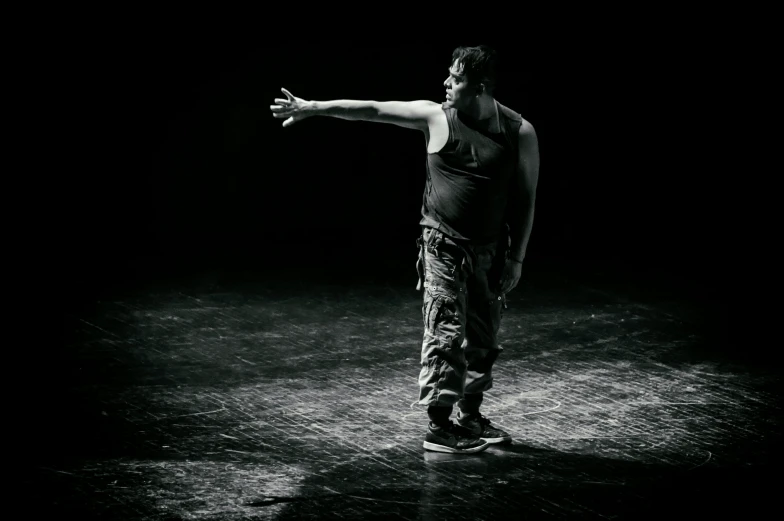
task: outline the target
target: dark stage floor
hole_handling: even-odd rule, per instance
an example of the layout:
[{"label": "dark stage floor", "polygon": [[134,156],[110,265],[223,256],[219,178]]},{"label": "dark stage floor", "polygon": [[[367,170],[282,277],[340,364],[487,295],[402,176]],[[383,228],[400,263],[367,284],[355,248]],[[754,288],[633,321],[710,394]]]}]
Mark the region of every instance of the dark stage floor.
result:
[{"label": "dark stage floor", "polygon": [[486,399],[485,414],[514,435],[514,442],[470,457],[428,453],[422,449],[427,414],[416,406],[421,321],[412,263],[404,277],[344,278],[282,270],[275,273],[193,273],[66,310],[66,346],[46,375],[52,394],[43,393],[28,433],[32,466],[22,477],[32,512],[126,520],[353,519],[696,519],[733,512],[737,519],[763,519],[778,511],[778,434],[782,423],[777,395],[778,371],[755,356],[734,351],[727,343],[717,304],[593,278],[573,278],[554,271],[531,269],[510,297],[500,337],[505,350],[497,365],[496,386]]}]

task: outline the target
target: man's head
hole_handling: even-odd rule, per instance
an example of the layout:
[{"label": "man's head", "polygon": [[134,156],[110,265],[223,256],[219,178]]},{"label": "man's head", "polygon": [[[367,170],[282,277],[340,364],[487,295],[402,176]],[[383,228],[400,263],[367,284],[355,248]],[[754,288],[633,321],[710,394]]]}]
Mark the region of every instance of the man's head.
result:
[{"label": "man's head", "polygon": [[466,109],[483,96],[492,96],[496,80],[497,53],[493,49],[487,46],[481,45],[476,47],[459,47],[454,50],[448,76],[444,84],[447,91],[447,105],[459,109]]}]

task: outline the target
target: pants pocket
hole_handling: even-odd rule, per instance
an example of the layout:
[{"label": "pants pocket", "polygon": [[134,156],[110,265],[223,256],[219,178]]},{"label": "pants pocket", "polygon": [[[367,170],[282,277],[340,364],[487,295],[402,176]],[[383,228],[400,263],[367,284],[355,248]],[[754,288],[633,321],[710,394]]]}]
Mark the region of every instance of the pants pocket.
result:
[{"label": "pants pocket", "polygon": [[466,275],[465,262],[467,255],[465,249],[438,230],[428,229],[424,235],[423,261],[424,285],[435,291],[441,291],[447,294],[457,294],[465,291],[465,283]]},{"label": "pants pocket", "polygon": [[456,322],[459,328],[459,312],[456,305],[456,299],[451,295],[442,291],[434,291],[428,287],[429,299],[428,297],[429,304],[426,311],[425,322],[427,329],[434,334],[438,334],[442,324],[446,322]]}]

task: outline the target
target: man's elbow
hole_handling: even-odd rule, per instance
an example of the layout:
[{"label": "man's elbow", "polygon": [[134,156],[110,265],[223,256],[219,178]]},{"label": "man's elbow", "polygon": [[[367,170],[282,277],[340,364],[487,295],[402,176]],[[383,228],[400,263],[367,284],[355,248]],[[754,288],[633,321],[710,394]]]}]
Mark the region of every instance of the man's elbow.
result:
[{"label": "man's elbow", "polygon": [[531,196],[532,197],[520,197],[516,198],[507,214],[509,225],[513,228],[522,227],[533,215],[535,208],[535,197]]},{"label": "man's elbow", "polygon": [[518,210],[524,213],[534,208],[536,199],[536,192],[534,188],[530,189],[524,189],[520,191],[516,194],[514,203]]},{"label": "man's elbow", "polygon": [[531,193],[531,194],[524,197],[523,202],[523,207],[528,213],[533,212],[535,207],[536,199],[535,193]]}]

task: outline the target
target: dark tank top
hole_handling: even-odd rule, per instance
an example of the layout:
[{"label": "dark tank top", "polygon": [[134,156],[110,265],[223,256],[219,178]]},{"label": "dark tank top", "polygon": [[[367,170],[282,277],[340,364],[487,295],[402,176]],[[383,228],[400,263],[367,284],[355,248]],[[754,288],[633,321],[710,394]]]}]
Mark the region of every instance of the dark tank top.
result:
[{"label": "dark tank top", "polygon": [[523,120],[520,115],[496,102],[499,116],[501,133],[497,134],[478,130],[473,120],[467,115],[442,105],[447,118],[449,129],[448,141],[439,152],[427,155],[427,176],[423,200],[421,225],[437,229],[455,239],[478,245],[490,244],[498,241],[505,226],[505,214],[510,182],[515,174],[517,162],[517,136]]}]

